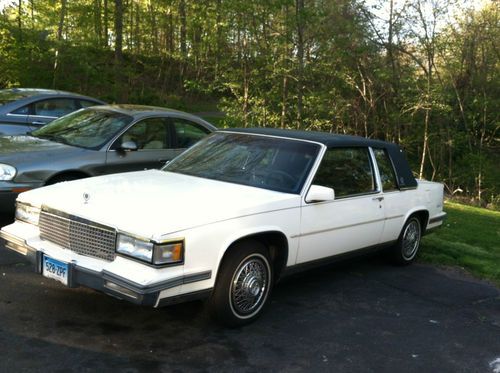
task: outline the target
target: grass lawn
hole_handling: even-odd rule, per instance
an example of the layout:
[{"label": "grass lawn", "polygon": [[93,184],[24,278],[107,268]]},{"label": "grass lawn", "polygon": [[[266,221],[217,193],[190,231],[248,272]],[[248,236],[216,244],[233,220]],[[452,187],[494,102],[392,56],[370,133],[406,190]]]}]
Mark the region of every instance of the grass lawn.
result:
[{"label": "grass lawn", "polygon": [[453,203],[447,202],[444,207],[448,215],[442,228],[423,238],[420,254],[420,260],[435,264],[456,265],[464,268],[480,278],[488,279],[500,286],[500,212]]}]

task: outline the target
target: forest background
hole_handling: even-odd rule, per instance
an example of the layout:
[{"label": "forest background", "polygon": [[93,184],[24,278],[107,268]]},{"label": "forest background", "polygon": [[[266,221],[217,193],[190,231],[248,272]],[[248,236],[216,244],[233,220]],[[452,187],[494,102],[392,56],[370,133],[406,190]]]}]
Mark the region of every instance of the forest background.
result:
[{"label": "forest background", "polygon": [[419,0],[27,0],[0,0],[0,87],[31,87],[54,88],[87,94],[111,102],[159,105],[195,112],[205,112],[218,126],[265,126],[353,134],[396,142],[405,149],[417,177],[443,182],[449,195],[467,202],[495,209],[500,209],[500,145],[499,141],[500,75],[499,1]]}]

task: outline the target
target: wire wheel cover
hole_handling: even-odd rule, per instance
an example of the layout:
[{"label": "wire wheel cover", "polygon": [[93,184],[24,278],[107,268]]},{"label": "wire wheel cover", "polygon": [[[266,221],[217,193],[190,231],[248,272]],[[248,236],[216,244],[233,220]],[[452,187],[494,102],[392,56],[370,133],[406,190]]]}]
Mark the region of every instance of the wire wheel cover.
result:
[{"label": "wire wheel cover", "polygon": [[232,306],[235,312],[241,315],[248,315],[258,310],[263,304],[268,293],[269,279],[269,267],[260,257],[252,256],[241,264],[235,273],[231,286],[230,293]]},{"label": "wire wheel cover", "polygon": [[415,255],[419,245],[420,237],[420,225],[416,220],[412,220],[407,226],[404,232],[402,246],[402,253],[405,259],[412,259]]}]

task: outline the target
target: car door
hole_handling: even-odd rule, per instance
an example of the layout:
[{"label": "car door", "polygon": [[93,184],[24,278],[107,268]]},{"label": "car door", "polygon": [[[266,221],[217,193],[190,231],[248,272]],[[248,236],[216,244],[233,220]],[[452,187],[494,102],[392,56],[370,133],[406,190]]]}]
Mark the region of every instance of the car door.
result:
[{"label": "car door", "polygon": [[[168,121],[168,118],[160,117],[154,117],[141,120],[137,122],[127,129],[113,144],[107,152],[106,161],[106,169],[108,173],[124,172],[148,169],[157,169],[162,167],[165,163],[173,158],[177,153],[176,149],[172,149],[172,141],[171,126]],[[130,150],[125,151],[121,150],[121,144],[133,142],[137,146],[137,150],[130,151]]]},{"label": "car door", "polygon": [[331,201],[308,203],[304,201],[301,210],[301,230],[297,263],[301,263],[316,260],[379,244],[384,224],[384,209],[382,197],[376,180],[371,152],[367,147],[355,147],[353,148],[332,148],[327,150],[313,180],[313,184],[333,188],[335,192],[335,199]]},{"label": "car door", "polygon": [[29,121],[32,131],[62,116],[70,113],[78,109],[79,107],[74,99],[66,98],[52,98],[38,101],[31,104],[32,108],[31,114],[29,115],[28,120]]}]

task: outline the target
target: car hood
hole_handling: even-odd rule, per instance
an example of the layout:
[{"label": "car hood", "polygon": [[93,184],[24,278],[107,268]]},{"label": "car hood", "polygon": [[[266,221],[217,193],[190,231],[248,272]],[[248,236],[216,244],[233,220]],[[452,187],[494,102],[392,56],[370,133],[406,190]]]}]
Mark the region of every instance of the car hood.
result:
[{"label": "car hood", "polygon": [[153,239],[157,239],[162,236],[195,227],[243,216],[300,206],[300,196],[224,182],[156,170],[109,175],[62,183],[22,193],[17,200],[37,206],[44,206],[112,227],[118,230]]},{"label": "car hood", "polygon": [[34,161],[40,161],[40,158],[46,156],[50,158],[58,154],[64,154],[71,151],[80,150],[85,150],[83,149],[77,148],[59,143],[30,136],[19,135],[21,136],[0,136],[0,163],[5,163],[13,165],[17,165]]}]

